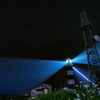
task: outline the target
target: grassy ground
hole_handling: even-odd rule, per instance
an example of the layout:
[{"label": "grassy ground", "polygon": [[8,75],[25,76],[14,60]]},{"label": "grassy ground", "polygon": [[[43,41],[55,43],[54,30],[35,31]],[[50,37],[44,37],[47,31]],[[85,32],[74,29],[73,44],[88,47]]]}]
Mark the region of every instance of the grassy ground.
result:
[{"label": "grassy ground", "polygon": [[12,97],[12,100],[27,100],[27,97],[23,96],[12,96],[0,95],[0,100],[11,100]]}]

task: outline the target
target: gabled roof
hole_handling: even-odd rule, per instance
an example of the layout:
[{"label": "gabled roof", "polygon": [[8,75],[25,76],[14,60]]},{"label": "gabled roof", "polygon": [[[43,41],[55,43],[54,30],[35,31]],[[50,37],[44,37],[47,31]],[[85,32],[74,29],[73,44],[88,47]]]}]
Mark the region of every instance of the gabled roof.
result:
[{"label": "gabled roof", "polygon": [[50,84],[43,84],[39,85],[30,89],[30,91],[42,86],[46,86],[44,87],[47,88],[47,85],[50,86],[52,86]]}]

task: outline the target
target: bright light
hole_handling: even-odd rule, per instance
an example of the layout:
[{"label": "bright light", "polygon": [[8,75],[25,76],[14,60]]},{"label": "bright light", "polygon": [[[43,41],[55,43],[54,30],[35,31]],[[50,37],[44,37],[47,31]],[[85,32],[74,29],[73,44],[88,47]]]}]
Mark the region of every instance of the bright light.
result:
[{"label": "bright light", "polygon": [[88,64],[87,55],[86,56],[86,51],[83,51],[83,52],[74,58],[72,60],[73,63],[86,64]]},{"label": "bright light", "polygon": [[[86,50],[84,51],[80,54],[74,58],[72,59],[72,63],[87,64],[88,64],[87,53],[86,55]],[[100,42],[97,42],[96,45],[99,56],[100,56]]]},{"label": "bright light", "polygon": [[90,80],[81,73],[74,67],[72,68],[75,70],[83,77],[88,81],[91,82]]},{"label": "bright light", "polygon": [[70,64],[71,63],[72,63],[71,59],[68,58],[66,61],[66,63]]},{"label": "bright light", "polygon": [[93,84],[90,80],[81,73],[74,67],[72,68],[76,71],[83,77],[89,82],[92,83],[96,88],[97,86]]}]

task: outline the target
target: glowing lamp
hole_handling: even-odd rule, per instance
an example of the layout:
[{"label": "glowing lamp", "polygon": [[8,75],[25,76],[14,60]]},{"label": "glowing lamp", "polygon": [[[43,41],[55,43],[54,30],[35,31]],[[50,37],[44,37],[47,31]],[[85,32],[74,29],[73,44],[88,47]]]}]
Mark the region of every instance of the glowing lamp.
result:
[{"label": "glowing lamp", "polygon": [[68,56],[68,59],[66,61],[67,64],[71,64],[72,63],[71,58],[70,60]]}]

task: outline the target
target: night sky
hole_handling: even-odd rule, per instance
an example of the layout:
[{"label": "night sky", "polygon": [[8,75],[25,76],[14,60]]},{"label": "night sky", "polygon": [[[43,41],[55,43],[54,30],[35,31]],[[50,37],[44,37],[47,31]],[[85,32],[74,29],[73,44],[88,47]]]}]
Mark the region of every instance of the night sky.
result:
[{"label": "night sky", "polygon": [[92,33],[95,35],[99,35],[100,37],[100,30],[99,26],[100,20],[100,0],[94,0],[90,1],[84,0],[78,0],[76,1],[70,0],[20,0],[22,1],[15,0],[4,0],[0,1],[0,93],[11,94],[24,94],[29,92],[30,88],[35,86],[41,83],[47,79],[60,69],[65,65],[65,59],[69,57],[72,58],[76,57],[78,55],[85,50],[83,34],[80,28],[80,12],[83,7],[88,17],[88,18],[92,24]]}]

